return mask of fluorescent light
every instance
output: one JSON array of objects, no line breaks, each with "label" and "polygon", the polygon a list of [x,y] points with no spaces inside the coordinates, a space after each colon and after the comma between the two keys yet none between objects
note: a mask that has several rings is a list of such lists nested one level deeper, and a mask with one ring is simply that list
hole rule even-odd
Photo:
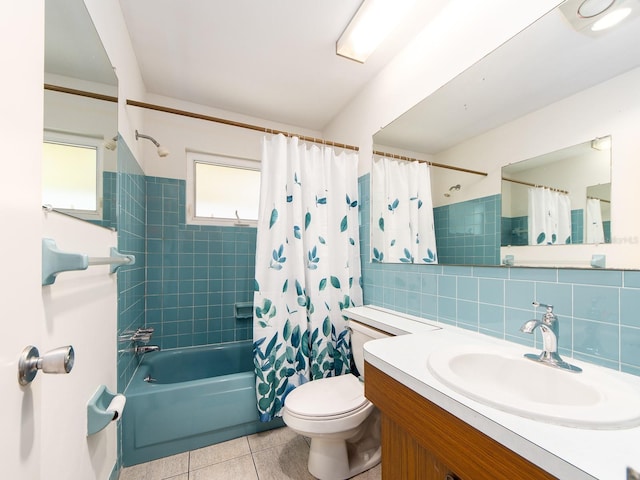
[{"label": "fluorescent light", "polygon": [[611,136],[606,136],[604,137],[597,137],[591,141],[591,147],[596,150],[603,151],[611,150],[612,141]]},{"label": "fluorescent light", "polygon": [[631,13],[632,9],[630,8],[621,8],[611,12],[607,14],[597,21],[592,25],[591,30],[595,32],[610,28],[616,25],[627,17]]},{"label": "fluorescent light", "polygon": [[336,54],[352,59],[363,64],[369,56],[382,42],[398,24],[414,0],[364,0],[363,2],[336,44]]}]

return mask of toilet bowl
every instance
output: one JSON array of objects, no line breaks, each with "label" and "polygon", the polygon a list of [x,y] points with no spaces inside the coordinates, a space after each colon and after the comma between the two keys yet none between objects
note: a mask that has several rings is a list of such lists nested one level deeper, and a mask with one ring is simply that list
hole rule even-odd
[{"label": "toilet bowl", "polygon": [[[372,403],[364,397],[364,382],[353,374],[337,376],[312,381],[299,386],[286,397],[283,415],[284,423],[294,431],[311,439],[308,467],[310,473],[315,477],[322,480],[341,480],[349,478],[373,467],[379,463],[381,455],[380,440],[380,421],[379,412]],[[364,356],[363,345],[368,340],[385,337],[390,335],[351,321],[349,325],[352,332],[352,352],[359,372],[364,372]]]}]

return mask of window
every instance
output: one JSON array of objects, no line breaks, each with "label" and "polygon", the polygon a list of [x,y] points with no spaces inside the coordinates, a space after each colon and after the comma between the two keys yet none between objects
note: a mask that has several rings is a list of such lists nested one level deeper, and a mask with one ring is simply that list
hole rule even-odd
[{"label": "window", "polygon": [[102,215],[101,199],[102,195],[102,141],[96,138],[50,132],[45,132],[43,147],[42,178],[43,205],[50,205],[54,208],[87,219],[101,219]]},{"label": "window", "polygon": [[188,212],[191,223],[208,223],[222,225],[256,225],[258,214],[260,187],[260,161],[189,152],[187,156],[189,171],[187,182]]}]

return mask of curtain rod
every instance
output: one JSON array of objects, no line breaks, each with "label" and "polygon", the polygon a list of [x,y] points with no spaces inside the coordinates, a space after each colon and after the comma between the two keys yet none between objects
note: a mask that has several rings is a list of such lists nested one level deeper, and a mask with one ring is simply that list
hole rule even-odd
[{"label": "curtain rod", "polygon": [[460,167],[442,164],[425,160],[413,158],[385,152],[373,150],[373,154],[385,157],[390,157],[390,158],[408,161],[415,161],[428,164],[435,167],[449,169],[462,172],[469,173],[477,175],[485,176],[489,175],[485,172],[477,171]]},{"label": "curtain rod", "polygon": [[565,194],[569,194],[569,192],[568,191],[552,187],[527,182],[513,179],[505,178],[507,177],[502,177],[502,180],[518,184],[520,184],[532,187],[537,187],[546,188],[552,191],[554,191]]},{"label": "curtain rod", "polygon": [[605,203],[611,203],[611,201],[610,200],[602,199],[597,197],[587,196],[587,199],[593,199],[598,200]]},{"label": "curtain rod", "polygon": [[202,114],[195,113],[163,106],[127,99],[127,105],[129,105],[156,111],[189,117],[190,118],[209,121],[252,130],[272,134],[282,134],[288,137],[297,137],[301,140],[355,151],[359,151],[359,147],[325,140],[274,129],[243,123]]},{"label": "curtain rod", "polygon": [[117,97],[100,94],[93,92],[85,91],[44,83],[44,89],[47,90],[70,94],[106,101],[117,103],[118,99]]}]

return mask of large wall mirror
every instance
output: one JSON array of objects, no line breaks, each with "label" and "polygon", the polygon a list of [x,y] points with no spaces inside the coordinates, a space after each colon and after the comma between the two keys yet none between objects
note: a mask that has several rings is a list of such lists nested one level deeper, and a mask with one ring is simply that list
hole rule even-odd
[{"label": "large wall mirror", "polygon": [[43,154],[43,205],[108,228],[116,228],[117,150],[117,78],[88,12],[82,0],[47,0],[45,7],[45,72]]},{"label": "large wall mirror", "polygon": [[[626,268],[640,268],[640,229],[631,206],[640,202],[640,191],[631,179],[638,177],[637,159],[640,155],[636,126],[640,123],[640,28],[640,16],[637,12],[612,29],[593,33],[588,22],[580,26],[572,21],[580,1],[569,0],[544,16],[374,135],[374,151],[383,156],[397,155],[431,162],[431,188],[438,260],[440,264],[501,265],[508,257],[515,265]],[[570,198],[569,234],[529,235],[528,190],[542,187],[555,192],[566,192]],[[638,8],[640,2],[624,0]],[[593,264],[594,257],[607,259]],[[372,198],[378,194],[372,186]]]}]

